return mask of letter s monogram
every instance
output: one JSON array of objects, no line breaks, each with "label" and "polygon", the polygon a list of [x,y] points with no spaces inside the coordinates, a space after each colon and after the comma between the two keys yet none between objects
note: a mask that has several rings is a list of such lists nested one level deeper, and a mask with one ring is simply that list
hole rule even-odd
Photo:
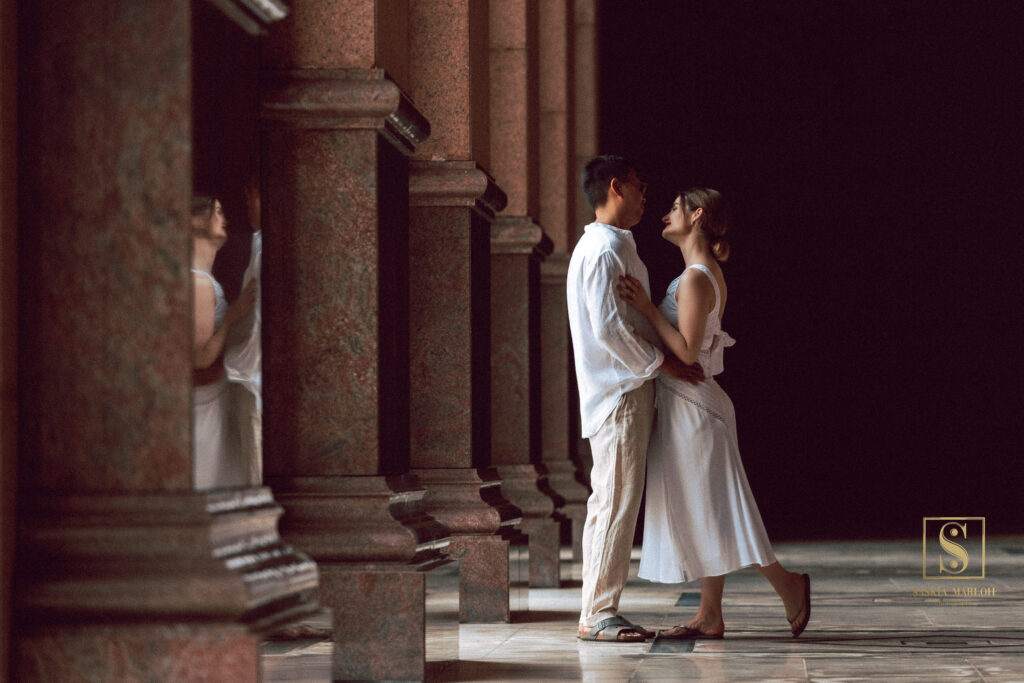
[{"label": "letter s monogram", "polygon": [[939,573],[945,573],[960,574],[967,568],[969,560],[968,552],[959,544],[947,537],[947,529],[954,527],[948,534],[953,537],[957,537],[959,531],[963,538],[967,538],[966,523],[948,522],[941,527],[939,535],[939,543],[943,551],[956,558],[948,566],[944,563],[941,554],[939,560]]}]

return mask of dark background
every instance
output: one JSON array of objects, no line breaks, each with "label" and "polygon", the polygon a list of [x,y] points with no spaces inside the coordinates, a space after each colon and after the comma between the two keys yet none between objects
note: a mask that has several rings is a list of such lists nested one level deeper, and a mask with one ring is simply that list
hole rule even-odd
[{"label": "dark background", "polygon": [[731,256],[725,268],[730,294],[724,327],[739,342],[728,351],[721,383],[735,402],[743,460],[769,534],[778,539],[918,536],[923,516],[986,515],[989,534],[1024,532],[1021,514],[1024,300],[1020,266],[1024,169],[1024,4],[1008,2],[647,2],[600,0],[600,150],[630,156],[649,185],[646,217],[635,229],[640,255],[648,265],[656,301],[683,266],[678,250],[660,238],[661,220],[679,189],[704,184],[722,191],[732,204]]}]

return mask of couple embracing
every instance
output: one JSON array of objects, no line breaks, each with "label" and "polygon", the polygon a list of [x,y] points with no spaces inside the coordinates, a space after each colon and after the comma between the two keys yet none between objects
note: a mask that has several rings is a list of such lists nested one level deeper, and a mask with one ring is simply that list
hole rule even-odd
[{"label": "couple embracing", "polygon": [[644,212],[646,186],[628,160],[611,154],[591,159],[583,173],[583,190],[596,215],[573,251],[568,272],[568,307],[580,396],[582,433],[589,439],[593,456],[592,487],[583,537],[583,603],[578,632],[580,640],[638,642],[656,635],[618,615],[619,598],[628,576],[632,542],[646,475],[647,503],[639,577],[658,582],[675,583],[701,579],[701,602],[691,621],[657,633],[660,638],[721,638],[723,634],[722,597],[726,573],[756,565],[781,597],[793,637],[802,633],[810,617],[810,577],[786,570],[776,561],[740,460],[732,402],[712,377],[723,370],[723,350],[734,342],[720,327],[728,290],[719,263],[728,256],[727,223],[721,194],[702,187],[679,193],[664,220],[663,238],[680,248],[686,267],[671,284],[659,309],[650,300],[648,274],[638,255],[631,231]]}]

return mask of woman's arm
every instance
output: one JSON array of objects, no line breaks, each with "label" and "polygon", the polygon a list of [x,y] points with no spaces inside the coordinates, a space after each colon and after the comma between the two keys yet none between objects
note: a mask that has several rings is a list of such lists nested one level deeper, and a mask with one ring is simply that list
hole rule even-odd
[{"label": "woman's arm", "polygon": [[223,351],[228,332],[233,324],[243,317],[252,309],[255,299],[255,290],[252,282],[245,288],[239,297],[228,309],[220,327],[215,330],[216,295],[212,284],[207,277],[195,274],[194,281],[195,333],[193,355],[193,367],[197,369],[207,368],[213,364]]},{"label": "woman's arm", "polygon": [[685,272],[680,281],[676,294],[679,319],[679,329],[675,328],[651,301],[639,281],[628,275],[621,277],[618,287],[619,296],[645,316],[650,322],[668,349],[687,365],[697,361],[708,314],[714,305],[714,289],[705,276],[693,277],[689,272]]}]

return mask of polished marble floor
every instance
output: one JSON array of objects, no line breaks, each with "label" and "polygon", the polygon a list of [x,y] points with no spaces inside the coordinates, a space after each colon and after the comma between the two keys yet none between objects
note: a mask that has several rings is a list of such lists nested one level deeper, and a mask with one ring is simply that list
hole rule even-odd
[{"label": "polished marble floor", "polygon": [[[775,544],[776,553],[785,567],[812,575],[813,609],[809,627],[798,640],[790,637],[781,602],[755,569],[742,570],[727,578],[724,606],[727,636],[721,641],[649,641],[638,644],[590,643],[575,639],[579,600],[579,566],[563,554],[563,588],[531,589],[515,596],[520,608],[511,624],[452,624],[456,601],[454,567],[439,572],[428,586],[428,681],[637,681],[660,680],[760,681],[1024,681],[1024,537],[1002,537],[987,539],[984,580],[923,580],[921,540],[796,543]],[[648,628],[665,627],[685,621],[697,607],[697,584],[658,585],[632,578],[624,593],[620,612]],[[264,657],[267,680],[326,680],[330,656],[329,643],[311,638],[285,645],[268,642]],[[959,596],[953,588],[972,589]]]}]

